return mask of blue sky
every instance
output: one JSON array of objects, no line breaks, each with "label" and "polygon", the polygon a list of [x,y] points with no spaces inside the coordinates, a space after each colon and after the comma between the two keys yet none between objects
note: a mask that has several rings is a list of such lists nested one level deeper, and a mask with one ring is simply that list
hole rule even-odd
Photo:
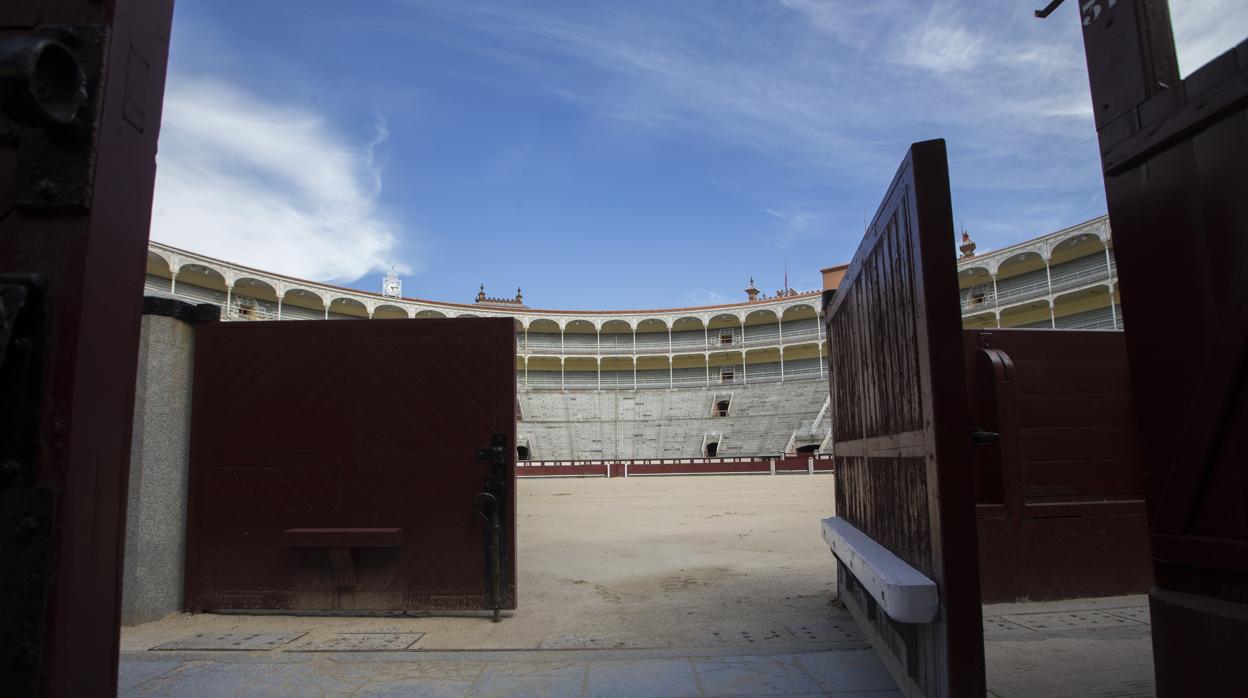
[{"label": "blue sky", "polygon": [[[820,268],[849,260],[908,143],[933,137],[948,140],[955,218],[986,251],[1105,213],[1075,1],[1044,22],[1032,18],[1033,3],[802,0],[573,2],[177,0],[152,231],[155,240],[272,271],[376,292],[386,269],[400,270],[406,296],[467,303],[482,282],[491,295],[511,295],[519,285],[532,307],[624,309],[719,303],[740,299],[751,275],[767,294],[782,286],[786,263],[791,287],[817,289]],[[1248,35],[1248,4],[1237,0],[1172,0],[1181,64],[1189,71]]]}]

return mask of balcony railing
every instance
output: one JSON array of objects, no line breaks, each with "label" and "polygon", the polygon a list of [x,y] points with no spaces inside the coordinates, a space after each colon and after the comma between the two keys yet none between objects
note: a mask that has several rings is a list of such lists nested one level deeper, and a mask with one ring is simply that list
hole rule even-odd
[{"label": "balcony railing", "polygon": [[965,315],[1002,306],[1021,301],[1049,297],[1050,291],[1054,294],[1108,280],[1113,274],[1103,266],[1072,272],[1052,275],[1050,284],[1049,280],[1039,280],[1001,290],[999,284],[995,296],[990,285],[978,286],[979,293],[966,294],[961,299],[961,309]]},{"label": "balcony railing", "polygon": [[818,328],[755,333],[745,338],[735,334],[731,342],[724,342],[718,336],[712,335],[705,339],[673,339],[669,347],[667,342],[656,343],[651,341],[639,342],[634,349],[631,343],[612,342],[602,344],[577,342],[565,343],[529,339],[527,345],[522,337],[517,338],[517,351],[523,354],[606,355],[663,354],[673,353],[736,350],[756,347],[785,345],[821,341],[822,335]]}]

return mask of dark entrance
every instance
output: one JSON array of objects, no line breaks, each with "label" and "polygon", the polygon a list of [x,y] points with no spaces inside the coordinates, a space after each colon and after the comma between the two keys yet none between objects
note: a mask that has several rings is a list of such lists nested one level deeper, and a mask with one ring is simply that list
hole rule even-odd
[{"label": "dark entrance", "polygon": [[510,319],[452,320],[212,323],[197,327],[186,580],[187,610],[230,609],[337,610],[510,609],[516,606],[514,516],[514,322]]},{"label": "dark entrance", "polygon": [[[835,520],[842,538],[861,558],[838,551],[838,594],[870,638],[882,660],[907,695],[950,696],[984,695],[985,685],[971,457],[972,437],[961,348],[962,332],[950,243],[954,238],[945,144],[938,140],[915,144],[901,165],[839,288],[827,301],[825,321],[832,352],[829,365],[833,443],[837,476]],[[894,586],[884,595],[871,582],[898,575],[899,568],[913,580],[914,597],[928,600],[904,613],[890,605],[899,599]],[[850,559],[864,564],[852,569]]]}]

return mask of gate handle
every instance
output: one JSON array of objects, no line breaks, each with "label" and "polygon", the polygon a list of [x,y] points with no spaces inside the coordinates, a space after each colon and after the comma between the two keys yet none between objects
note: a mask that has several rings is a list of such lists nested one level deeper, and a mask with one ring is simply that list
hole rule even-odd
[{"label": "gate handle", "polygon": [[993,444],[1000,441],[1000,434],[996,432],[978,430],[974,430],[971,435],[972,437],[972,444],[975,446],[983,446]]},{"label": "gate handle", "polygon": [[493,493],[483,492],[476,495],[473,500],[474,512],[490,525],[490,542],[487,554],[487,577],[493,609],[493,622],[498,623],[501,619],[502,589],[501,524],[497,497]]},{"label": "gate handle", "polygon": [[[483,492],[476,495],[473,500],[474,512],[485,521],[493,523],[497,516],[497,510],[498,508],[497,499],[493,494]],[[487,507],[482,504],[488,502],[488,512],[486,511]]]}]

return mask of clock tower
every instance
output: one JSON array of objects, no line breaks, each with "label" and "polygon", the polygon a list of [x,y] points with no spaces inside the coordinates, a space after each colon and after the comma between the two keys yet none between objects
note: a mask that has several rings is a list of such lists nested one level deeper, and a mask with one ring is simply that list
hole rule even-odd
[{"label": "clock tower", "polygon": [[391,298],[401,298],[401,281],[393,269],[383,277],[382,289],[382,295]]}]

